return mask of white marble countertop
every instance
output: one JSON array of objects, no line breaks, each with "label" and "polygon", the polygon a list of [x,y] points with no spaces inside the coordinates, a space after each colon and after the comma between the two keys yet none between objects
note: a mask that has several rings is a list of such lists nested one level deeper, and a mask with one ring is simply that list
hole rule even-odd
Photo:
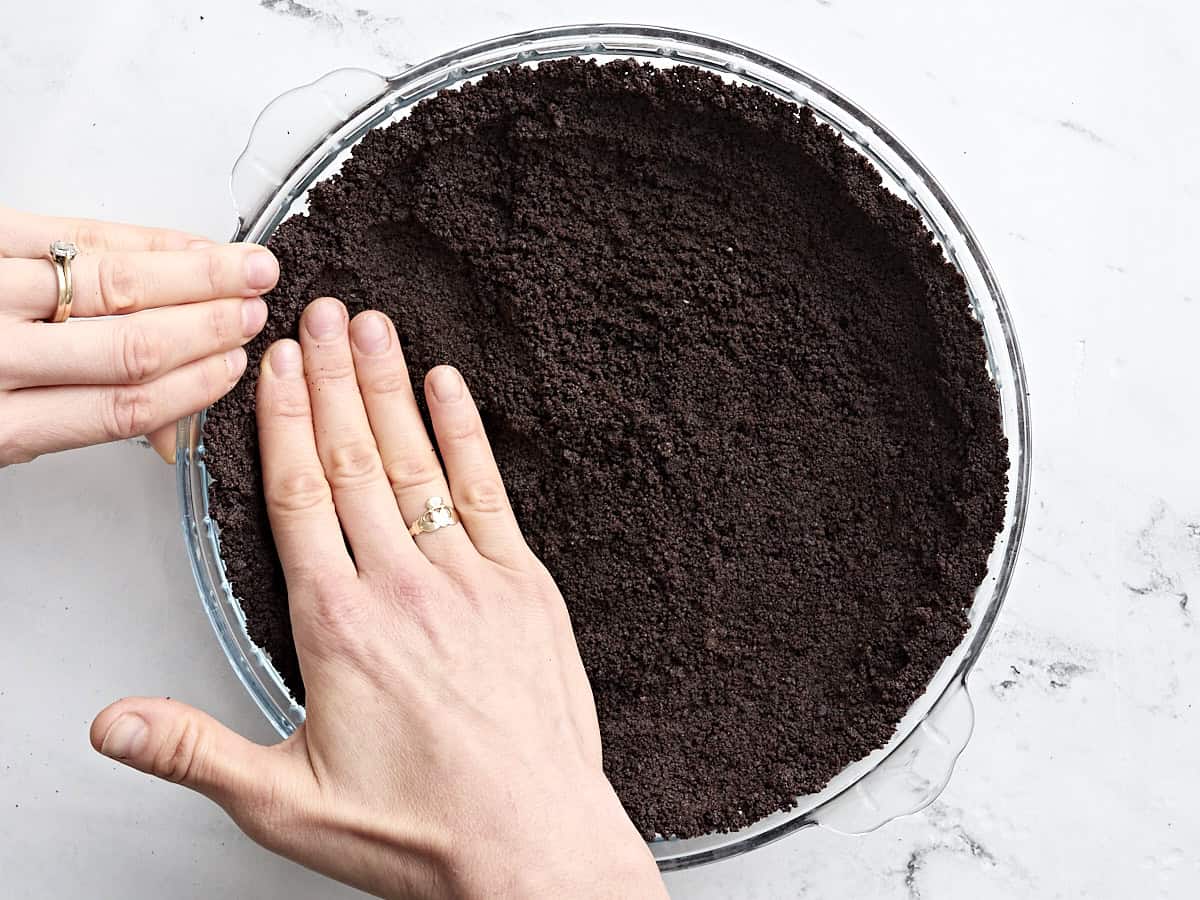
[{"label": "white marble countertop", "polygon": [[[1168,0],[1020,0],[989,2],[609,0],[606,4],[517,0],[503,6],[449,2],[422,5],[360,0],[232,0],[9,3],[0,30],[0,202],[24,208],[173,225],[224,238],[233,224],[226,177],[256,114],[277,93],[344,64],[391,70],[469,41],[536,26],[598,19],[678,25],[761,48],[815,74],[876,114],[923,158],[973,224],[1007,292],[1026,356],[1033,402],[1034,499],[1018,574],[992,641],[970,682],[979,724],[949,788],[930,809],[860,838],[812,830],[730,862],[668,877],[679,898],[1182,898],[1200,895],[1199,713],[1193,701],[1200,678],[1200,424],[1196,349],[1200,328],[1196,86],[1200,80],[1198,7]],[[145,450],[127,445],[63,454],[0,474],[0,897],[329,899],[353,894],[255,848],[205,800],[116,767],[90,751],[86,730],[95,711],[126,693],[167,694],[191,701],[259,740],[272,737],[232,675],[197,602],[179,531],[172,474]]]}]

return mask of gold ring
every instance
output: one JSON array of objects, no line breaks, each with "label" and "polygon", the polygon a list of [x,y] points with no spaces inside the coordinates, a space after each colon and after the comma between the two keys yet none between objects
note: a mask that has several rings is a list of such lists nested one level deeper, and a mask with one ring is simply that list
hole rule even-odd
[{"label": "gold ring", "polygon": [[433,496],[426,500],[424,511],[409,528],[409,534],[415,537],[420,534],[433,532],[443,528],[459,524],[453,507],[439,496]]},{"label": "gold ring", "polygon": [[70,316],[73,299],[73,284],[71,263],[78,253],[76,245],[68,241],[54,241],[49,248],[49,256],[56,273],[58,289],[57,307],[53,316],[49,321],[53,323],[61,323],[67,321]]}]

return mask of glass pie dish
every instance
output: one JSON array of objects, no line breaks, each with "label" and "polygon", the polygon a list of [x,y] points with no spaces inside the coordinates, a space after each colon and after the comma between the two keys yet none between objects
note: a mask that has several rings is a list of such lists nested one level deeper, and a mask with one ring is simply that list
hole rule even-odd
[{"label": "glass pie dish", "polygon": [[[389,77],[360,69],[340,69],[277,98],[262,112],[231,177],[239,221],[234,240],[265,243],[283,220],[305,209],[308,190],[335,173],[363,134],[403,117],[421,99],[510,64],[529,65],[560,57],[631,58],[660,66],[691,64],[733,81],[755,85],[799,106],[806,106],[875,167],[890,190],[916,207],[947,257],[967,282],[973,315],[980,321],[1009,449],[1009,485],[1004,524],[970,609],[968,634],[945,661],[886,745],[844,769],[821,792],[798,798],[792,810],[774,813],[739,831],[692,838],[654,840],[650,846],[662,869],[676,869],[737,855],[807,826],[820,825],[845,833],[864,833],[924,807],[940,794],[970,736],[975,716],[965,680],[985,643],[1008,590],[1025,523],[1030,471],[1030,424],[1023,365],[1008,311],[996,280],[972,232],[945,193],[916,157],[868,113],[806,73],[755,51],[718,39],[667,28],[623,25],[583,25],[552,28],[498,38],[448,53]],[[291,696],[270,661],[248,636],[244,615],[225,575],[218,528],[208,514],[209,479],[204,462],[204,413],[182,422],[177,437],[177,474],[185,537],[198,589],[216,635],[240,681],[277,731],[286,737],[303,721],[304,711]]]}]

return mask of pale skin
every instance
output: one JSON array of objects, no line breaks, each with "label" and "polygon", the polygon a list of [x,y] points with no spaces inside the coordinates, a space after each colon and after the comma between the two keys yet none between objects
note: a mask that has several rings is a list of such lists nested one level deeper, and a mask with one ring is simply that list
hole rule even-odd
[{"label": "pale skin", "polygon": [[[279,266],[267,249],[253,245],[219,245],[188,233],[85,220],[36,216],[0,206],[0,466],[27,461],[45,453],[144,435],[165,459],[173,459],[176,421],[213,403],[234,385],[247,365],[243,346],[261,330],[268,312],[260,296],[275,286]],[[80,255],[73,261],[74,299],[70,321],[54,324],[46,322],[57,306],[58,288],[54,267],[47,257],[48,245],[57,239],[76,242]]]},{"label": "pale skin", "polygon": [[[194,789],[218,803],[249,836],[267,848],[331,877],[385,898],[666,898],[654,861],[604,775],[596,710],[560,592],[521,536],[469,389],[459,371],[444,365],[430,372],[423,385],[435,433],[424,430],[394,324],[377,311],[349,319],[341,302],[322,297],[303,314],[299,341],[279,341],[266,352],[258,385],[257,411],[268,512],[287,582],[294,634],[307,692],[307,720],[291,738],[275,746],[255,745],[194,708],[166,698],[125,698],[99,713],[91,728],[94,748],[136,769]],[[212,364],[212,353],[198,358],[214,370],[200,380],[190,359],[143,383],[170,377],[177,391],[192,378],[206,390],[157,406],[150,432],[219,397],[238,377]],[[8,462],[115,437],[82,415],[63,432],[22,431],[33,443],[4,440]],[[412,538],[407,529],[432,495],[450,499],[461,524]],[[159,243],[139,253],[249,253],[248,248],[189,248],[190,235],[119,235]],[[0,299],[15,295],[3,275],[10,248],[31,251],[63,234],[38,233],[21,245],[0,224]],[[80,405],[113,386],[77,378],[50,382]],[[53,309],[53,296],[38,309],[5,305],[5,327],[36,323]],[[13,409],[34,410],[21,393],[45,389],[41,382],[0,393],[0,423]],[[158,309],[217,302],[212,298],[162,304]],[[10,333],[0,332],[0,348],[16,347]]]}]

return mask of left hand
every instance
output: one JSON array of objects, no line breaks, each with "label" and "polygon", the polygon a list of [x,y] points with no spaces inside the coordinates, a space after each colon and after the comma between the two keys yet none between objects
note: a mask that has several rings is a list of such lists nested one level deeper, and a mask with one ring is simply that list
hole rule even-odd
[{"label": "left hand", "polygon": [[[165,459],[173,459],[176,421],[213,403],[234,386],[247,364],[243,346],[262,329],[268,312],[260,296],[275,286],[279,266],[269,251],[255,245],[220,245],[183,232],[85,220],[42,217],[0,207],[0,467],[30,460],[44,453],[144,435]],[[59,296],[57,266],[47,257],[50,243],[61,240],[76,244],[79,253],[70,266],[75,296],[67,322],[52,323]]]}]

